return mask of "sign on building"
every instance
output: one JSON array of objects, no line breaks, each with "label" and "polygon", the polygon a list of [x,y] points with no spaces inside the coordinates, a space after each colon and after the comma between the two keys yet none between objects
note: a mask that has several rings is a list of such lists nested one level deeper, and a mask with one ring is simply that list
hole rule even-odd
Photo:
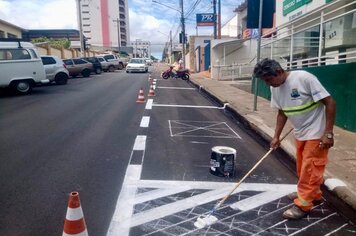
[{"label": "sign on building", "polygon": [[203,13],[201,14],[196,14],[196,20],[197,26],[214,26],[215,18],[213,13]]}]

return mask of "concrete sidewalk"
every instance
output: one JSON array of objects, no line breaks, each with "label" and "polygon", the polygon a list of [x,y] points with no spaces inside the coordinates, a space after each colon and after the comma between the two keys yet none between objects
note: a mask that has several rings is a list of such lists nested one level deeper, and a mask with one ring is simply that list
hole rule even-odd
[{"label": "concrete sidewalk", "polygon": [[[253,111],[254,95],[244,89],[240,89],[236,86],[237,82],[227,81],[219,81],[205,77],[205,74],[191,74],[191,82],[203,91],[216,98],[221,104],[225,103],[229,103],[229,107],[234,111],[253,129],[267,140],[271,140],[274,133],[274,129],[276,122],[276,117],[277,111],[271,108],[269,100],[259,97],[257,99],[257,111]],[[325,174],[325,180],[324,185],[334,194],[345,202],[347,207],[351,207],[351,209],[356,210],[356,133],[350,132],[336,126],[334,127],[335,141],[335,145],[330,151],[329,156],[329,160]],[[283,142],[281,146],[290,156],[295,157],[295,148],[293,135],[289,135],[287,139]],[[283,133],[285,133],[291,126],[288,122]],[[343,104],[337,104],[339,107]]]}]

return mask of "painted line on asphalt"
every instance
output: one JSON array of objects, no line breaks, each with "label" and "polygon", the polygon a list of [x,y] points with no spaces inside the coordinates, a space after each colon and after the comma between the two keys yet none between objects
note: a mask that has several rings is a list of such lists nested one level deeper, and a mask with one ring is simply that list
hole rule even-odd
[{"label": "painted line on asphalt", "polygon": [[337,215],[337,213],[332,213],[334,214],[331,214],[325,217],[320,219],[320,220],[313,222],[315,223],[310,224],[307,226],[291,234],[288,235],[290,236],[295,235],[306,230],[306,229],[311,227],[316,224],[329,218],[330,217],[335,216],[333,215]]},{"label": "painted line on asphalt", "polygon": [[195,108],[202,109],[200,108],[211,109],[222,109],[222,107],[212,106],[204,106],[190,105],[186,105],[170,104],[158,104],[154,103],[156,104],[152,104],[152,106],[159,107],[169,107],[186,108]]},{"label": "painted line on asphalt", "polygon": [[132,200],[135,196],[137,190],[136,186],[131,184],[131,182],[136,181],[140,179],[142,169],[142,165],[129,165],[127,169],[122,187],[115,209],[107,234],[107,236],[129,235],[130,227],[130,220],[133,213],[134,207],[133,209],[134,204]]},{"label": "painted line on asphalt", "polygon": [[144,151],[145,149],[146,144],[146,140],[147,136],[143,135],[137,135],[137,137],[136,137],[134,145],[133,150],[139,150]]},{"label": "painted line on asphalt", "polygon": [[146,128],[149,127],[150,117],[148,116],[143,116],[141,120],[140,127]]},{"label": "painted line on asphalt", "polygon": [[145,107],[146,110],[151,110],[152,108],[153,103],[153,99],[148,99]]},{"label": "painted line on asphalt", "polygon": [[287,188],[283,191],[267,192],[263,192],[254,196],[240,201],[232,204],[230,206],[233,210],[247,211],[257,207],[268,203],[283,197],[291,192],[295,189],[295,186],[291,186],[291,188],[287,189]]}]

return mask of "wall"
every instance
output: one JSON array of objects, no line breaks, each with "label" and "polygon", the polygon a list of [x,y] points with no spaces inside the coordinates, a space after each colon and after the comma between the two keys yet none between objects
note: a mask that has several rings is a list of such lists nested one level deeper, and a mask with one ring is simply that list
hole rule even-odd
[{"label": "wall", "polygon": [[1,22],[0,23],[0,29],[2,32],[3,30],[5,34],[5,38],[7,38],[7,33],[10,33],[17,36],[17,38],[21,38],[22,36],[22,31],[20,29],[13,27],[15,26],[10,26]]},{"label": "wall", "polygon": [[[351,131],[356,132],[356,105],[355,101],[356,93],[356,63],[346,63],[348,64],[328,65],[326,66],[303,68],[318,77],[320,81],[333,97],[335,99],[337,106],[336,125],[347,130]],[[270,99],[270,89],[263,82],[259,80],[258,87],[258,95],[265,98]]]}]

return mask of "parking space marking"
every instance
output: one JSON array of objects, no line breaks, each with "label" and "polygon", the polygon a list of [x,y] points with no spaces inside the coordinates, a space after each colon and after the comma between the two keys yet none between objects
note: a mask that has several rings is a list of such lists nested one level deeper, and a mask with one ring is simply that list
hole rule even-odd
[{"label": "parking space marking", "polygon": [[140,127],[146,128],[149,127],[150,117],[148,116],[143,116],[141,120]]},{"label": "parking space marking", "polygon": [[174,120],[168,120],[171,137],[177,136],[194,137],[199,137],[222,138],[236,138],[241,139],[241,136],[236,133],[230,126],[228,126],[226,122],[210,121],[196,121]]}]

